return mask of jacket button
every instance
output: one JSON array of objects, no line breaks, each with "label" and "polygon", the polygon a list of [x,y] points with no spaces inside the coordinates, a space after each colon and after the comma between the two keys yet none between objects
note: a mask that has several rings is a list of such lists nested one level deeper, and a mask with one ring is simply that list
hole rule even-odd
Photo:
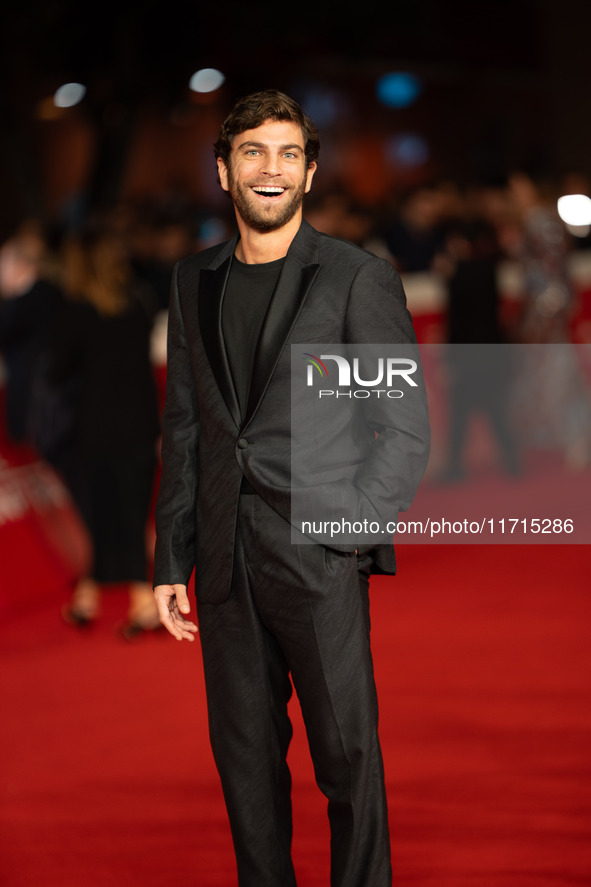
[{"label": "jacket button", "polygon": [[239,438],[237,445],[239,449],[246,449],[248,446],[248,442],[246,439],[242,438],[240,440]]}]

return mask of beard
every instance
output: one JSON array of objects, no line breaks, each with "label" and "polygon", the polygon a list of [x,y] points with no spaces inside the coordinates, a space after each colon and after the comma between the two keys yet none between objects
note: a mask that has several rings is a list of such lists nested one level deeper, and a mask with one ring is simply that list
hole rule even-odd
[{"label": "beard", "polygon": [[275,207],[270,199],[268,205],[256,205],[256,198],[252,195],[251,186],[258,183],[240,184],[235,180],[231,166],[228,166],[228,186],[229,194],[234,204],[236,211],[247,225],[260,233],[267,233],[281,228],[293,218],[302,205],[306,187],[306,174],[298,186],[284,193],[280,203]]}]

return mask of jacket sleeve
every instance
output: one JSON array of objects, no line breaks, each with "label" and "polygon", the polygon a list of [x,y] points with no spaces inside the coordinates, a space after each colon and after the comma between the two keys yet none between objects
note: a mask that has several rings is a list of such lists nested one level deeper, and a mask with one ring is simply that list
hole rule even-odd
[{"label": "jacket sleeve", "polygon": [[153,584],[188,584],[195,562],[196,524],[196,503],[198,484],[199,415],[191,364],[189,346],[183,317],[179,287],[179,267],[178,263],[173,273],[169,306],[168,325],[166,393],[162,422],[162,470],[156,508],[156,542]]}]

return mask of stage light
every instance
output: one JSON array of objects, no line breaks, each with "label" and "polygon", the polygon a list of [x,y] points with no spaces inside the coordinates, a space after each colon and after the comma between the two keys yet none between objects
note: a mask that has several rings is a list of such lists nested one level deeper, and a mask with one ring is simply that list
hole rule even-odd
[{"label": "stage light", "polygon": [[422,90],[422,86],[419,80],[415,75],[405,72],[391,72],[382,76],[378,81],[376,87],[377,96],[381,102],[389,107],[398,108],[405,108],[412,104],[417,98]]},{"label": "stage light", "polygon": [[199,70],[192,75],[189,82],[189,86],[192,91],[199,93],[208,93],[216,90],[225,82],[225,76],[219,70],[212,68],[205,68]]},{"label": "stage light", "polygon": [[409,168],[415,168],[422,165],[428,161],[430,152],[428,145],[424,138],[416,133],[409,132],[397,134],[389,139],[386,146],[386,156],[390,162],[402,167]]},{"label": "stage light", "polygon": [[82,84],[74,82],[70,82],[62,85],[56,91],[53,97],[53,102],[56,107],[61,108],[66,108],[75,106],[82,100],[86,92],[86,87]]},{"label": "stage light", "polygon": [[560,197],[557,202],[557,207],[560,218],[569,226],[581,227],[591,225],[591,198],[582,194],[571,194]]}]

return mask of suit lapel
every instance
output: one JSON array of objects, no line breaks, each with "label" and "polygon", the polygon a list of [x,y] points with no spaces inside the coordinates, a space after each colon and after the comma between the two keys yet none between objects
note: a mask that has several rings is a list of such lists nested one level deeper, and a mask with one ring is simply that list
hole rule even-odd
[{"label": "suit lapel", "polygon": [[218,256],[215,265],[200,272],[198,296],[198,305],[200,329],[205,350],[221,394],[237,427],[240,425],[240,410],[225,346],[222,328],[222,305],[232,258],[237,238],[229,242]]},{"label": "suit lapel", "polygon": [[319,269],[318,258],[317,232],[303,221],[301,226],[290,248],[266,315],[256,348],[248,401],[243,428],[250,422],[266,390],[279,357],[291,330],[296,321]]}]

